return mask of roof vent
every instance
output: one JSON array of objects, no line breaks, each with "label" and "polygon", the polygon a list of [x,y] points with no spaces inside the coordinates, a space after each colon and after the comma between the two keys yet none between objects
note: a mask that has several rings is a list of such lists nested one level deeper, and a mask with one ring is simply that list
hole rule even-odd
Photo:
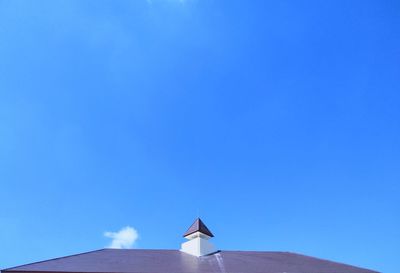
[{"label": "roof vent", "polygon": [[184,234],[183,237],[189,240],[181,245],[181,251],[194,256],[198,257],[214,253],[216,250],[214,246],[208,241],[210,238],[215,237],[199,217],[195,221]]}]

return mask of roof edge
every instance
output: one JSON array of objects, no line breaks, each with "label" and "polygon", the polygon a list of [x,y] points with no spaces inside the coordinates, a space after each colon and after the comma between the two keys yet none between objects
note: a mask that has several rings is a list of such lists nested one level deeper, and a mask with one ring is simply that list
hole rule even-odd
[{"label": "roof edge", "polygon": [[[39,261],[35,262],[28,263],[16,266],[3,269],[0,270],[1,273],[6,272],[12,271],[13,272],[28,272],[24,270],[15,270],[13,269],[17,269],[20,267],[32,265],[50,261],[66,258],[71,257],[82,255],[90,253],[102,251],[107,249],[105,248],[101,248],[103,249],[100,249],[89,251],[63,256],[58,257],[44,260]],[[30,272],[35,272],[33,271],[28,271]],[[39,272],[43,272],[41,271],[36,271]]]}]

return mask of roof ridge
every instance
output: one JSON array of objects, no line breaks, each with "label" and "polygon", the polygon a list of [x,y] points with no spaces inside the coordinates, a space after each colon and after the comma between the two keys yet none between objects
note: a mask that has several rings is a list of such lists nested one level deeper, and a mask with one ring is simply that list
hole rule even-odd
[{"label": "roof ridge", "polygon": [[90,253],[102,251],[106,250],[106,248],[101,248],[103,249],[100,249],[89,251],[79,253],[75,254],[58,257],[49,259],[43,260],[36,262],[27,263],[22,265],[6,268],[1,270],[1,272],[17,269],[21,267],[37,264],[46,262],[70,257],[82,255]]}]

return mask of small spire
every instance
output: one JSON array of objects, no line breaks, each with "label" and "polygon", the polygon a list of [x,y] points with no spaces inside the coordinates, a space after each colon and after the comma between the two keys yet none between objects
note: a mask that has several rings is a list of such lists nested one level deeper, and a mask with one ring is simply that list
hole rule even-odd
[{"label": "small spire", "polygon": [[197,232],[203,233],[204,234],[210,237],[215,237],[199,217],[195,221],[184,234],[183,237],[185,237]]}]

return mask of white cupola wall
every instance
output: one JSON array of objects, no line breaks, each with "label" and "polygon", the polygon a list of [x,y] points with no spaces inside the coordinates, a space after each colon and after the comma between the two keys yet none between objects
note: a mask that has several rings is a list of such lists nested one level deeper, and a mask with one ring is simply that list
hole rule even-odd
[{"label": "white cupola wall", "polygon": [[188,254],[198,257],[211,254],[216,252],[216,250],[212,243],[207,240],[215,236],[211,232],[202,221],[199,217],[188,229],[183,236],[185,238],[189,241],[182,243],[181,247],[181,251]]}]

